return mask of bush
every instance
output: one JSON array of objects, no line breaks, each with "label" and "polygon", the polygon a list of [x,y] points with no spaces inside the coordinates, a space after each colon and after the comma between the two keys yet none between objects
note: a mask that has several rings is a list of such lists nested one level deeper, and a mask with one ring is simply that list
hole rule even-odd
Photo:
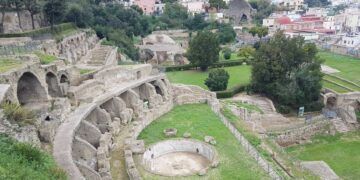
[{"label": "bush", "polygon": [[229,59],[231,58],[231,53],[232,53],[230,49],[229,48],[225,48],[223,51],[223,55],[224,59],[228,60]]},{"label": "bush", "polygon": [[13,121],[20,124],[21,125],[29,124],[33,124],[35,116],[35,115],[33,112],[26,109],[22,107],[18,104],[10,103],[11,102],[7,102],[1,105],[2,110],[3,109],[5,117],[10,121]]},{"label": "bush", "polygon": [[289,114],[291,112],[291,108],[289,106],[281,105],[278,107],[278,112],[282,114]]},{"label": "bush", "polygon": [[226,59],[227,60],[231,58],[231,52],[224,52],[223,56],[225,60]]},{"label": "bush", "polygon": [[[238,60],[221,61],[219,62],[215,63],[209,67],[213,68],[218,68],[234,66],[242,65],[244,61],[247,61],[244,59],[240,59]],[[196,68],[199,66],[192,64],[186,64],[188,65],[183,65],[171,66],[165,67],[165,70],[166,72],[177,71],[191,70]]]},{"label": "bush", "polygon": [[310,103],[304,106],[305,107],[305,111],[307,112],[320,111],[321,111],[324,106],[324,105],[323,103],[319,101],[315,101],[315,102]]},{"label": "bush", "polygon": [[220,91],[225,90],[227,89],[228,81],[230,77],[228,73],[228,72],[223,69],[214,69],[210,71],[209,76],[205,81],[205,85],[212,91]]}]

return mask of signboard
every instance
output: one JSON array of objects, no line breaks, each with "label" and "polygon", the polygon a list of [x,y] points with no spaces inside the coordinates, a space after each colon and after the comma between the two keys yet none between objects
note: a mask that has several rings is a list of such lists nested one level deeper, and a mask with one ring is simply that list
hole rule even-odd
[{"label": "signboard", "polygon": [[299,117],[303,117],[304,115],[304,110],[305,108],[304,107],[300,107],[299,110],[298,115]]}]

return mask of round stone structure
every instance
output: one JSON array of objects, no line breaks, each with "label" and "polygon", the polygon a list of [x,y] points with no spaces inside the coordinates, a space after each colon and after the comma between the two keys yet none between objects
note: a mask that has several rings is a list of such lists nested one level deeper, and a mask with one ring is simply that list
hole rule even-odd
[{"label": "round stone structure", "polygon": [[159,142],[148,147],[143,155],[142,159],[142,163],[145,169],[150,172],[154,174],[165,176],[188,176],[198,174],[201,172],[205,172],[211,167],[216,167],[218,163],[218,158],[216,150],[210,145],[200,141],[192,139],[172,139]]}]

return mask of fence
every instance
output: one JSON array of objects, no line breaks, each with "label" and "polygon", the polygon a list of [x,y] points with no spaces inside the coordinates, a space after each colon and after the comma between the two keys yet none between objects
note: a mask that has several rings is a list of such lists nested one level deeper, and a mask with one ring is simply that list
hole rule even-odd
[{"label": "fence", "polygon": [[264,159],[261,155],[250,143],[230,122],[221,112],[220,109],[220,105],[218,101],[212,101],[208,102],[211,108],[220,118],[220,119],[226,127],[227,127],[237,140],[245,149],[248,154],[255,159],[259,166],[267,172],[272,179],[274,179],[278,180],[283,179],[279,172],[277,172],[271,164]]}]

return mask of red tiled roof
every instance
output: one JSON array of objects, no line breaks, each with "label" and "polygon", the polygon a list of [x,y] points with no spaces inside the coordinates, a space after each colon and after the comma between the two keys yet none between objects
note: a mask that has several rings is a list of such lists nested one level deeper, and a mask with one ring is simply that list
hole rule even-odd
[{"label": "red tiled roof", "polygon": [[282,25],[285,24],[290,24],[291,23],[291,19],[289,17],[283,16],[284,17],[277,18],[276,21],[277,23]]}]

